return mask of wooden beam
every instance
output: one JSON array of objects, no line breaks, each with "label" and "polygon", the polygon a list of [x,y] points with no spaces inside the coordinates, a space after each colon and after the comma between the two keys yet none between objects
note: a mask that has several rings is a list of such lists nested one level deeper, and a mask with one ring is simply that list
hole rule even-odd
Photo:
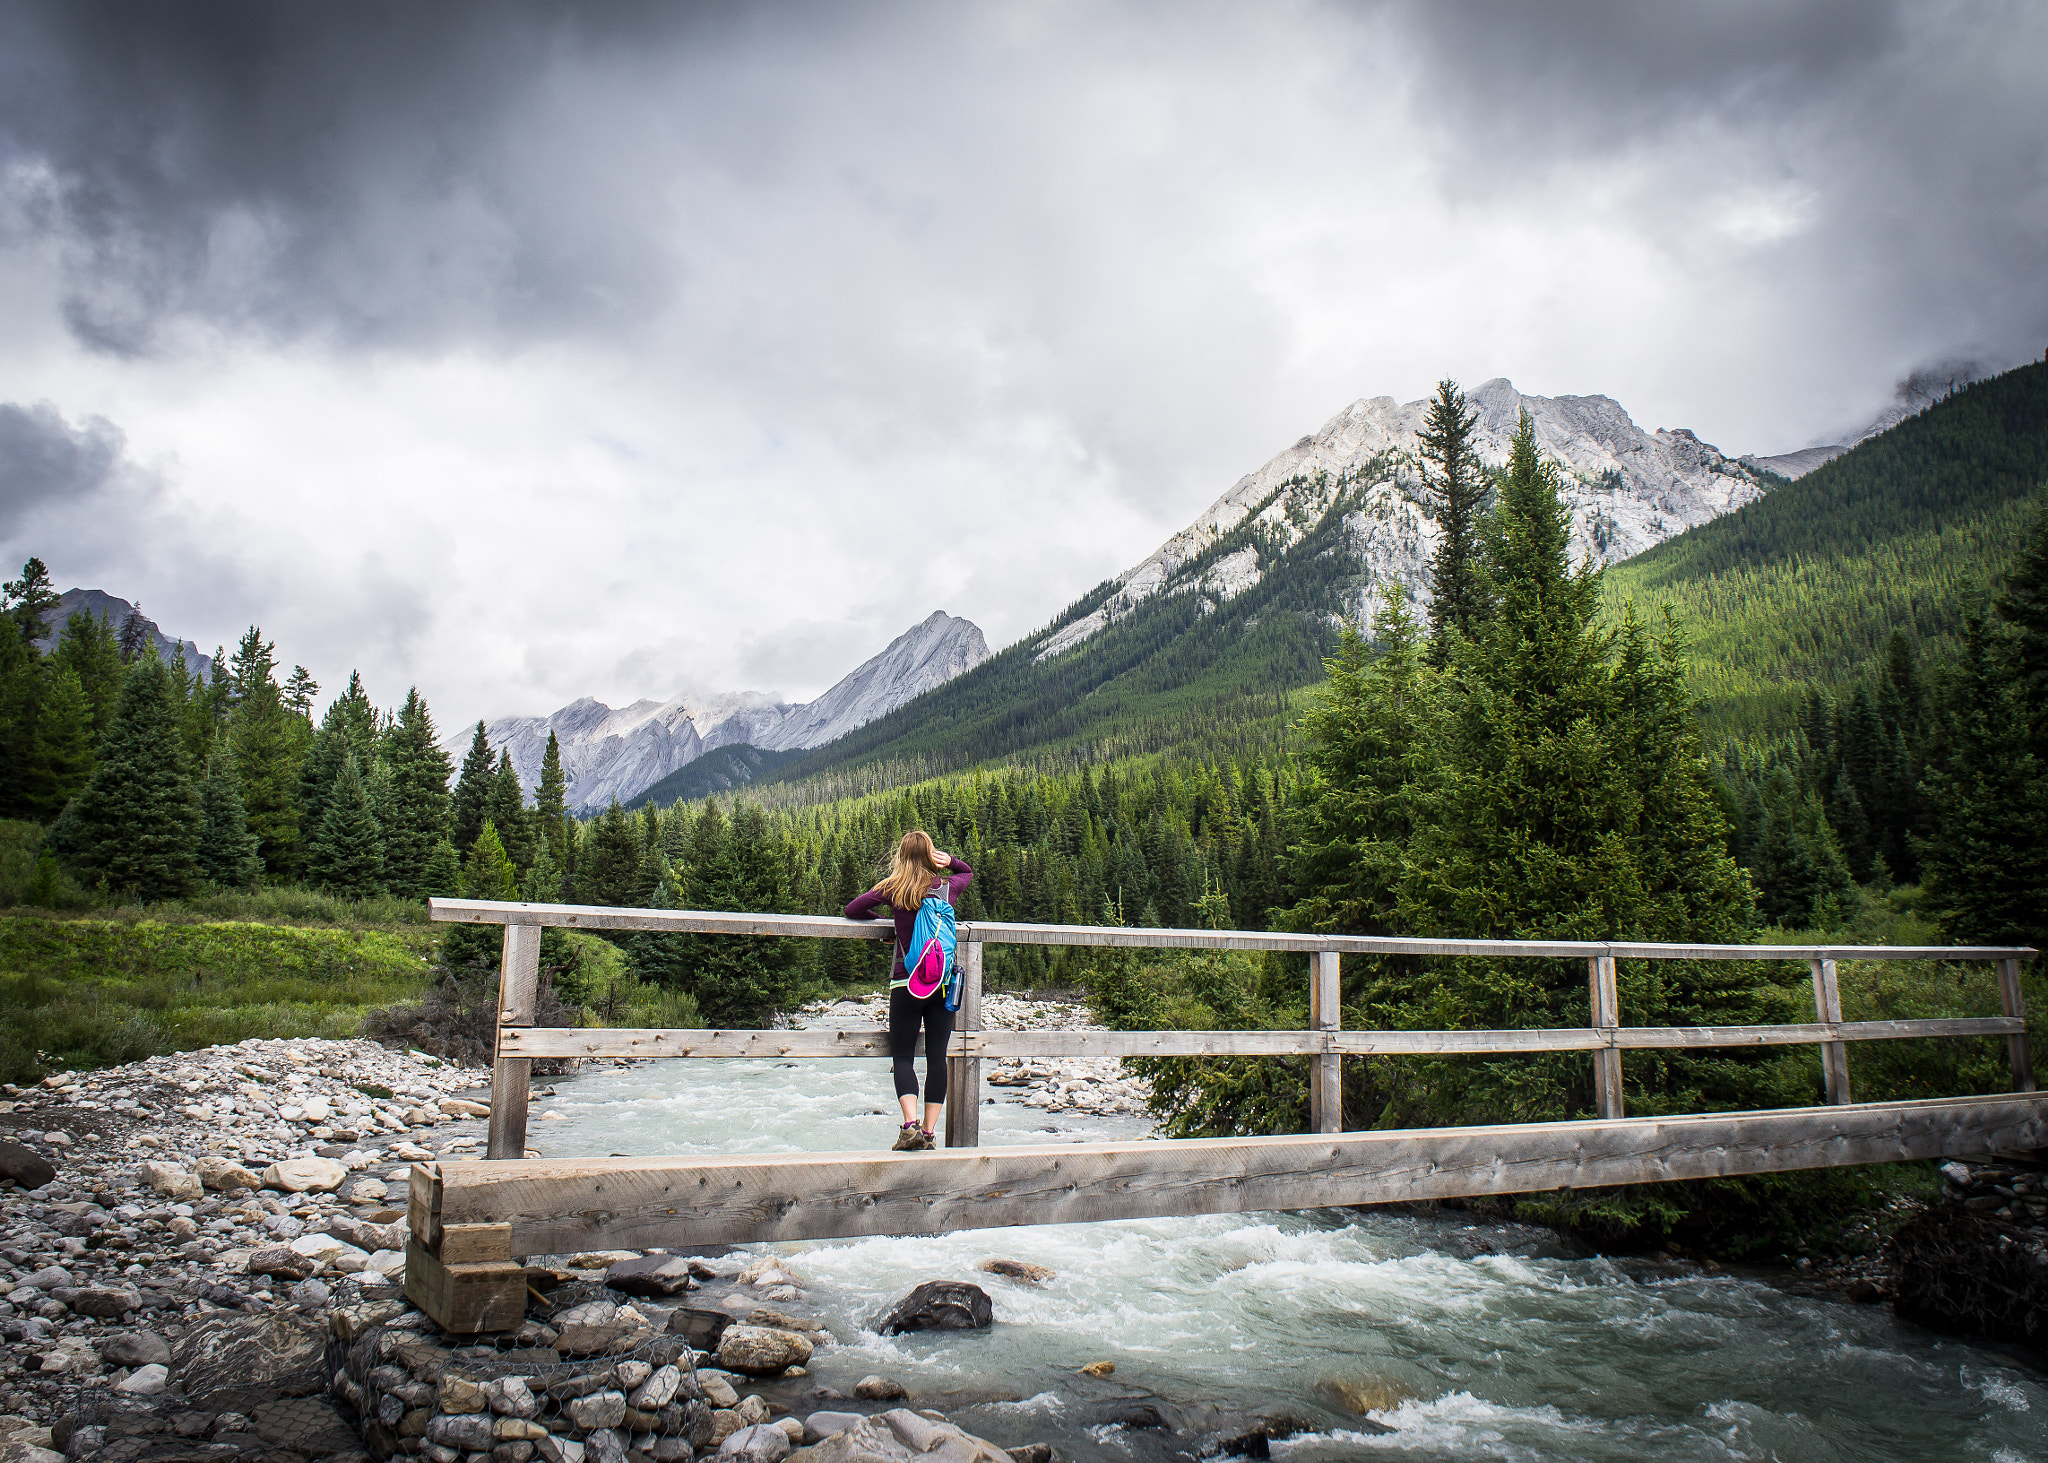
[{"label": "wooden beam", "polygon": [[[1227,1056],[1420,1055],[1501,1054],[1572,1050],[1732,1047],[1931,1037],[2005,1037],[2024,1028],[2018,1018],[1982,1017],[1830,1024],[1810,1023],[1747,1027],[1651,1027],[1534,1029],[1499,1031],[989,1031],[955,1033],[954,1055],[981,1059]],[[878,1029],[730,1031],[635,1028],[512,1028],[501,1031],[501,1052],[531,1058],[627,1059],[685,1057],[799,1059],[888,1057],[887,1032]]]},{"label": "wooden beam", "polygon": [[540,930],[539,926],[506,924],[503,928],[498,1022],[501,1037],[493,1066],[491,1111],[488,1119],[487,1156],[494,1160],[525,1158],[531,1059],[507,1053],[503,1038],[505,1030],[532,1026],[537,1001]]},{"label": "wooden beam", "polygon": [[[1326,1038],[1324,1053],[1313,1058],[1310,1064],[1310,1131],[1323,1135],[1342,1131],[1341,1057]],[[1311,995],[1310,1025],[1318,1035],[1336,1032],[1341,1024],[1340,952],[1321,950],[1313,958],[1310,987]]]},{"label": "wooden beam", "polygon": [[[1842,1023],[1836,961],[1818,957],[1809,963],[1815,996],[1817,1018],[1821,1023],[1838,1026]],[[1826,1098],[1830,1104],[1842,1105],[1851,1102],[1851,1095],[1845,1045],[1839,1041],[1822,1042],[1821,1052]]]},{"label": "wooden beam", "polygon": [[2007,1036],[2009,1062],[2015,1091],[2032,1092],[2036,1090],[2029,1049],[2029,1039],[2024,1027],[2024,998],[2020,978],[2020,960],[2008,958],[1999,961],[1998,970],[2002,1007],[2006,1016],[2020,1023],[2020,1029]]},{"label": "wooden beam", "polygon": [[550,1254],[613,1246],[637,1249],[892,1234],[933,1234],[964,1229],[1383,1203],[1724,1176],[2048,1146],[2048,1096],[2003,1094],[1917,1102],[1548,1124],[1137,1143],[1002,1147],[915,1154],[876,1152],[724,1157],[440,1162],[442,1217],[446,1223],[508,1223],[515,1255]]},{"label": "wooden beam", "polygon": [[[958,1053],[947,1058],[948,1093],[945,1109],[945,1148],[973,1148],[979,1146],[979,1122],[982,1093],[982,1062],[965,1041],[955,1037]],[[982,945],[963,941],[956,950],[962,984],[960,1008],[956,1014],[956,1031],[968,1039],[980,1031],[982,992]]]},{"label": "wooden beam", "polygon": [[[1107,947],[1303,951],[1333,950],[1347,954],[1403,954],[1452,957],[1591,958],[1599,954],[1657,960],[1930,960],[1967,961],[2034,958],[2032,947],[1960,947],[1693,945],[1568,941],[1441,940],[1245,931],[1156,929],[979,921],[959,923],[959,939],[969,942]],[[889,925],[816,916],[619,908],[434,898],[430,900],[430,918],[446,922],[824,938],[887,939],[893,936]]]},{"label": "wooden beam", "polygon": [[1603,1119],[1621,1119],[1624,1115],[1623,1073],[1619,1048],[1615,1045],[1618,1037],[1619,1011],[1615,961],[1613,955],[1603,953],[1588,960],[1593,1026],[1603,1038],[1604,1046],[1593,1054],[1595,1109]]},{"label": "wooden beam", "polygon": [[411,1235],[430,1251],[438,1247],[441,1237],[441,1179],[438,1165],[415,1163],[409,1167],[407,1213],[408,1227]]}]

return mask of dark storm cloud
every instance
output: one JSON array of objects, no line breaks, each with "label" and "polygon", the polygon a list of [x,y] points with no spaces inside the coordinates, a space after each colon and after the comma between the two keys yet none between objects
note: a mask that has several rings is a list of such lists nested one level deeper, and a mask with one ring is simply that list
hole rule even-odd
[{"label": "dark storm cloud", "polygon": [[[663,47],[714,42],[724,9],[541,4],[55,3],[10,6],[0,28],[0,126],[21,225],[53,232],[68,246],[66,318],[81,341],[118,353],[146,349],[160,320],[185,313],[280,333],[327,332],[373,344],[419,343],[576,327],[615,328],[657,306],[668,288],[669,261],[606,157],[548,152],[549,137],[526,123],[550,111],[547,78],[561,57],[630,53],[653,33]],[[593,150],[633,148],[633,137],[573,137]]]},{"label": "dark storm cloud", "polygon": [[119,430],[102,418],[90,418],[74,428],[49,402],[27,406],[0,402],[0,539],[12,537],[39,509],[76,504],[100,491],[106,484],[122,453],[123,441]]}]

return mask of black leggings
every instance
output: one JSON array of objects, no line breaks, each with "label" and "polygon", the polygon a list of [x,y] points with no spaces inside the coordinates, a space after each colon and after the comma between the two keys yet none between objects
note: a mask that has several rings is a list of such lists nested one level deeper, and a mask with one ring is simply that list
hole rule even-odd
[{"label": "black leggings", "polygon": [[926,1043],[926,1104],[943,1105],[947,1090],[947,1070],[945,1055],[956,1013],[946,1008],[943,990],[921,1001],[913,997],[905,987],[890,991],[889,1040],[895,1088],[898,1097],[918,1095],[913,1057],[915,1044],[922,1024]]}]

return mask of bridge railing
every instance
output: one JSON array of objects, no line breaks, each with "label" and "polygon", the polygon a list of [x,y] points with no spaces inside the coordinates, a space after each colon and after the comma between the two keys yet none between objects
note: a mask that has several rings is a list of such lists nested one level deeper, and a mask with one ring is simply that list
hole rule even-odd
[{"label": "bridge railing", "polygon": [[[948,1148],[978,1147],[983,1060],[1031,1057],[1293,1056],[1311,1061],[1311,1132],[1341,1131],[1340,1063],[1345,1056],[1485,1054],[1587,1051],[1593,1060],[1596,1104],[1601,1119],[1623,1118],[1621,1055],[1624,1050],[1820,1045],[1828,1104],[1850,1105],[1847,1042],[1932,1037],[2004,1037],[2016,1092],[2034,1092],[2019,968],[2037,953],[2029,947],[1698,945],[1565,941],[1450,940],[962,921],[958,927],[963,990],[950,1064],[945,1140]],[[503,926],[498,1030],[487,1154],[492,1159],[524,1157],[532,1060],[543,1058],[831,1058],[888,1056],[886,1030],[725,1031],[643,1028],[559,1028],[534,1025],[542,928],[853,939],[893,938],[893,926],[828,917],[433,899],[433,920]],[[1314,957],[1308,1030],[1083,1032],[985,1031],[981,1027],[982,948],[995,943],[1132,948],[1304,952]],[[1468,1031],[1343,1031],[1340,1024],[1339,969],[1343,954],[1585,959],[1594,1024],[1586,1027]],[[1621,1026],[1615,962],[1619,960],[1797,960],[1810,966],[1817,1022],[1712,1028]],[[1861,959],[1995,963],[2003,1011],[2002,1016],[1861,1022],[1842,1021],[1838,964]]]}]

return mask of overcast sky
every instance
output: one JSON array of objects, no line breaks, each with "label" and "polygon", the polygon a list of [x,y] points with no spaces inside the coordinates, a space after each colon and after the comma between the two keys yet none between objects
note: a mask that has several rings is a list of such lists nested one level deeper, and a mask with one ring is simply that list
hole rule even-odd
[{"label": "overcast sky", "polygon": [[358,666],[380,704],[419,684],[444,724],[568,701],[746,688],[809,697],[936,607],[969,617],[1006,645],[1180,528],[1240,476],[1362,395],[1423,396],[1439,376],[1617,398],[1645,427],[1687,426],[1733,454],[1807,446],[1873,414],[1908,370],[1948,358],[2010,366],[2048,346],[2048,7],[2032,4],[1006,4],[85,3],[12,0],[0,12],[0,541],[7,571],[35,552],[57,580],[139,600],[170,634],[228,644],[252,621],[333,691]]}]

